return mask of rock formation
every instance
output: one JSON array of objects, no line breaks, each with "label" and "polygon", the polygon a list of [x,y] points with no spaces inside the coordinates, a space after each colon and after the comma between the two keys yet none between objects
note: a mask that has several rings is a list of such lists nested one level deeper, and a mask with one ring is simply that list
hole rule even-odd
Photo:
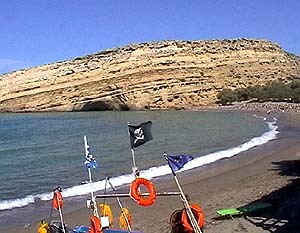
[{"label": "rock formation", "polygon": [[217,93],[224,88],[236,88],[265,83],[274,80],[281,80],[287,82],[293,79],[300,79],[300,64],[299,57],[285,52],[277,45],[269,41],[261,40],[238,39],[234,40],[182,41],[168,41],[134,44],[119,48],[111,49],[74,59],[17,71],[0,76],[0,112],[60,111],[103,110],[132,110],[191,109],[199,108],[215,104]]}]

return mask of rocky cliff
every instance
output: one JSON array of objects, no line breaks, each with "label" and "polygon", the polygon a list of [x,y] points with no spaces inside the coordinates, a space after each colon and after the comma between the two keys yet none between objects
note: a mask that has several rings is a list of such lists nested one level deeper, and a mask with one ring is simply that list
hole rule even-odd
[{"label": "rocky cliff", "polygon": [[0,76],[0,112],[54,111],[105,110],[124,110],[192,109],[215,104],[217,93],[224,88],[235,88],[258,84],[263,84],[269,81],[279,79],[287,82],[292,79],[300,78],[300,66],[299,57],[289,54],[272,42],[261,40],[239,39],[235,40],[183,41],[168,41],[134,44],[119,48],[106,50],[90,55],[69,60],[13,72]]}]

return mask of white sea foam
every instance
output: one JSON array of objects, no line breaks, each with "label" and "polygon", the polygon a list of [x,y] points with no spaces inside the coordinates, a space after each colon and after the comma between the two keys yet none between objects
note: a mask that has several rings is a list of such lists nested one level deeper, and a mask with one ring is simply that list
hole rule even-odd
[{"label": "white sea foam", "polygon": [[[204,156],[198,157],[186,164],[184,168],[180,170],[180,172],[202,166],[206,164],[212,163],[224,158],[229,158],[234,156],[253,147],[267,143],[267,142],[276,138],[279,131],[277,131],[278,126],[275,125],[277,120],[275,117],[272,122],[267,122],[270,130],[264,133],[260,136],[254,138],[240,145],[224,150],[208,154]],[[30,195],[20,199],[8,200],[0,201],[0,210],[4,210],[27,206],[28,205],[34,203],[37,199],[45,201],[52,199],[54,193],[46,193],[35,195]],[[93,190],[94,192],[97,191],[104,190],[105,186],[105,179],[91,184],[85,184],[79,185],[69,188],[63,189],[63,197],[69,197],[78,196],[88,194]],[[141,176],[148,179],[165,175],[172,173],[168,165],[162,165],[164,166],[152,167],[146,170],[141,170]],[[131,183],[134,178],[132,174],[125,174],[120,176],[111,178],[110,180],[112,184],[116,187],[126,184]],[[263,120],[267,120],[264,117]]]},{"label": "white sea foam", "polygon": [[20,198],[11,200],[5,200],[0,202],[0,210],[12,209],[14,208],[23,207],[28,205],[32,203],[34,203],[34,196],[30,195],[24,198]]}]

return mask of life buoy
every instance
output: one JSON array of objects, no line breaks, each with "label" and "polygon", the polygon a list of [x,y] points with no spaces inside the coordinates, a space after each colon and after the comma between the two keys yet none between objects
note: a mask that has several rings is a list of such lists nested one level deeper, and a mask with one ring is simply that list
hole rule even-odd
[{"label": "life buoy", "polygon": [[89,233],[103,233],[100,221],[98,217],[96,216],[92,216],[90,220]]},{"label": "life buoy", "polygon": [[[130,188],[130,196],[138,205],[145,206],[149,206],[153,204],[156,198],[156,193],[155,188],[152,182],[144,178],[137,178],[131,183]],[[140,194],[139,189],[140,185],[144,185],[148,189],[149,195],[149,197],[145,198]]]},{"label": "life buoy", "polygon": [[61,209],[63,205],[63,199],[62,195],[60,191],[55,191],[53,197],[52,201],[52,205],[54,209]]},{"label": "life buoy", "polygon": [[[190,207],[193,214],[197,222],[197,223],[201,229],[203,229],[204,223],[204,215],[203,211],[201,207],[195,204],[191,204]],[[187,215],[187,213],[185,209],[184,209],[182,213],[181,220],[182,223],[184,228],[185,228],[185,232],[192,233],[193,231],[194,233],[193,228]]]}]

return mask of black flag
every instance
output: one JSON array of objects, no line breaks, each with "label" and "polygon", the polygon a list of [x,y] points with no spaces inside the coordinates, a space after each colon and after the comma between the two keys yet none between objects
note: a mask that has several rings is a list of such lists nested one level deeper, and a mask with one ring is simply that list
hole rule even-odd
[{"label": "black flag", "polygon": [[151,130],[152,122],[150,121],[146,122],[144,122],[137,126],[135,126],[128,124],[130,138],[131,148],[134,148],[139,146],[153,139],[152,137]]}]

